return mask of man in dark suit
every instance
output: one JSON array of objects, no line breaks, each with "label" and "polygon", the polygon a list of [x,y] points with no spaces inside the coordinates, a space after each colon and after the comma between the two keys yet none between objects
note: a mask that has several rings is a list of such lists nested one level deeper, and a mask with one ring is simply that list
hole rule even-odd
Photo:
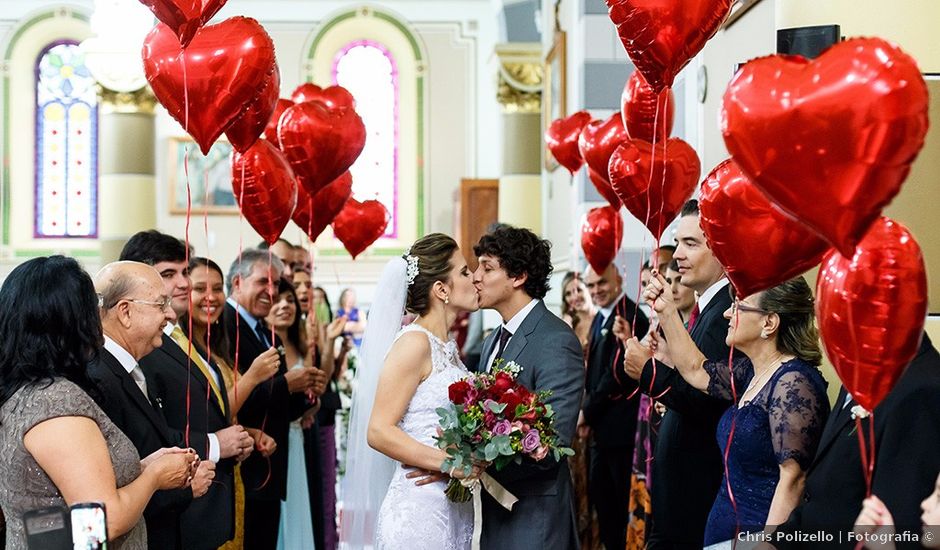
[{"label": "man in dark suit", "polygon": [[[187,507],[181,518],[183,547],[192,550],[217,548],[233,537],[235,524],[234,465],[253,450],[253,438],[239,425],[230,425],[227,392],[218,367],[191,344],[176,321],[166,324],[162,338],[162,345],[138,361],[147,379],[150,391],[161,404],[172,437],[181,445],[195,449],[201,459],[216,464],[216,477],[207,494]],[[121,253],[120,260],[141,262],[153,266],[161,276],[166,294],[172,298],[171,305],[177,320],[189,314],[191,286],[187,261],[188,251],[184,242],[172,236],[151,230],[137,233],[128,240]]]},{"label": "man in dark suit", "polygon": [[[652,524],[650,528],[647,549],[702,549],[706,521],[720,484],[723,467],[716,437],[717,423],[731,402],[712,397],[692,387],[672,368],[661,362],[646,361],[646,354],[639,360],[628,353],[624,366],[630,377],[639,380],[640,390],[664,404],[668,409],[660,425],[652,468],[651,493]],[[689,326],[691,338],[706,357],[713,360],[728,360],[729,349],[725,342],[729,323],[722,316],[732,301],[723,269],[709,249],[699,222],[698,201],[690,200],[683,206],[676,234],[677,247],[673,257],[678,263],[682,284],[695,290],[699,297],[690,317]]]},{"label": "man in dark suit", "polygon": [[[523,368],[516,381],[532,391],[550,390],[552,394],[547,401],[555,411],[555,425],[560,445],[569,446],[574,436],[583,388],[584,370],[581,346],[573,331],[558,317],[549,312],[542,301],[548,290],[548,279],[552,271],[549,242],[524,229],[500,226],[480,239],[473,252],[479,257],[479,265],[474,274],[474,283],[479,293],[479,306],[496,310],[503,320],[502,326],[485,340],[481,356],[483,370],[489,370],[497,359],[515,362]],[[522,464],[511,464],[497,473],[493,467],[488,472],[519,500],[510,513],[485,492],[483,496],[482,547],[490,550],[511,549],[524,547],[545,550],[576,550],[579,544],[575,525],[571,477],[566,456],[559,461],[547,457],[541,461],[524,460]]]},{"label": "man in dark suit", "polygon": [[[152,267],[136,262],[117,262],[104,267],[96,277],[95,284],[101,298],[102,321],[105,343],[98,358],[89,365],[88,374],[98,385],[101,395],[101,407],[134,444],[142,458],[160,449],[178,446],[167,425],[161,409],[161,403],[150,390],[149,383],[137,361],[162,344],[162,328],[176,317],[170,306],[171,297],[166,293],[160,276]],[[200,464],[190,488],[156,492],[144,512],[148,534],[148,549],[182,549],[180,515],[194,498],[205,494],[214,477],[215,465],[207,461]]]},{"label": "man in dark suit", "polygon": [[[894,518],[896,533],[921,533],[920,502],[932,492],[940,465],[940,454],[936,451],[940,443],[940,356],[925,333],[917,354],[895,386],[870,417],[862,418],[862,431],[868,436],[870,420],[874,418],[874,437],[877,445],[871,492],[882,500]],[[852,530],[866,492],[855,421],[852,417],[852,408],[857,404],[842,387],[826,425],[815,457],[807,473],[802,501],[772,536],[771,543],[778,548],[854,548],[857,542],[845,536]],[[815,533],[820,531],[833,535],[832,541],[814,543],[799,540],[795,533]],[[922,548],[918,542],[897,541],[897,548]]]},{"label": "man in dark suit", "polygon": [[600,538],[607,548],[623,548],[626,542],[626,528],[629,517],[629,492],[639,401],[636,395],[637,383],[623,373],[622,363],[624,356],[623,345],[613,332],[614,320],[620,316],[641,338],[649,329],[648,319],[622,291],[622,278],[615,264],[611,264],[600,274],[590,267],[585,271],[585,283],[598,310],[592,324],[585,387],[585,395],[579,422],[579,431],[592,433],[588,479],[590,501],[597,513]]},{"label": "man in dark suit", "polygon": [[[286,498],[289,424],[312,406],[304,394],[308,389],[313,389],[320,381],[322,371],[312,367],[288,369],[282,355],[278,374],[255,388],[245,401],[239,413],[239,419],[245,426],[259,429],[271,436],[277,444],[275,452],[266,459],[256,452],[246,459],[241,469],[246,494],[245,515],[245,548],[274,549],[277,544],[280,515],[280,501]],[[282,262],[276,256],[269,262],[268,252],[249,248],[232,264],[227,281],[230,292],[223,314],[223,324],[232,346],[231,356],[237,358],[237,369],[243,374],[249,369],[255,358],[272,347],[280,348],[281,341],[264,322],[273,305],[272,296],[283,268]]]}]

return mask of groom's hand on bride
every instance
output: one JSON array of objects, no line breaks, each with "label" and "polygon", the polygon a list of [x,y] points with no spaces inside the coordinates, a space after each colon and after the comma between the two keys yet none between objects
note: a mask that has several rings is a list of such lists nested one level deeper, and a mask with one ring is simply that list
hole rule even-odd
[{"label": "groom's hand on bride", "polygon": [[421,486],[426,485],[440,481],[448,480],[449,476],[444,472],[425,470],[408,465],[403,464],[402,468],[413,470],[404,476],[408,479],[415,479],[415,486]]}]

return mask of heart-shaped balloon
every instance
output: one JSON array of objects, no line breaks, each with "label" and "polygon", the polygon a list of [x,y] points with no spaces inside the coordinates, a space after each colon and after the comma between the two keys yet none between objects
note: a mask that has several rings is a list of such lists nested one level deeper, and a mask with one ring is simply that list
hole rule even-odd
[{"label": "heart-shaped balloon", "polygon": [[582,221],[581,232],[581,245],[586,258],[593,269],[598,274],[603,273],[615,258],[620,249],[622,240],[624,223],[618,211],[609,206],[590,209]]},{"label": "heart-shaped balloon", "polygon": [[355,108],[355,99],[351,93],[345,88],[341,86],[335,85],[324,88],[311,83],[304,83],[297,87],[293,92],[291,98],[294,103],[302,103],[310,101],[319,101],[330,107],[344,107]]},{"label": "heart-shaped balloon", "polygon": [[390,214],[384,205],[378,200],[368,200],[361,203],[354,198],[350,198],[336,217],[333,222],[334,233],[354,259],[367,248],[384,234],[390,220]]},{"label": "heart-shaped balloon", "polygon": [[671,138],[661,144],[656,145],[655,152],[651,143],[641,140],[630,140],[617,148],[611,156],[608,172],[612,187],[628,210],[649,229],[658,242],[668,225],[676,218],[682,207],[694,193],[701,170],[699,158],[693,148],[681,139]]},{"label": "heart-shaped balloon", "polygon": [[621,144],[629,140],[622,118],[618,112],[603,120],[595,120],[588,124],[581,133],[578,143],[581,154],[590,169],[609,183],[608,168],[610,158],[616,148]]},{"label": "heart-shaped balloon", "polygon": [[[277,65],[258,96],[247,105],[239,117],[235,119],[225,132],[234,149],[242,154],[255,143],[269,125],[276,108],[280,87],[280,75]],[[275,147],[278,142],[274,142]]]},{"label": "heart-shaped balloon", "polygon": [[578,111],[570,116],[553,121],[545,133],[544,137],[547,147],[555,159],[573,175],[583,165],[584,161],[578,149],[578,140],[582,130],[591,120],[591,115],[585,111]]},{"label": "heart-shaped balloon", "polygon": [[196,32],[208,22],[224,5],[227,0],[140,0],[142,4],[148,7],[160,21],[167,25],[176,35],[181,45],[185,48],[190,43]]},{"label": "heart-shaped balloon", "polygon": [[589,179],[597,190],[610,205],[618,211],[623,204],[611,186],[610,182],[606,178],[595,172],[592,168],[588,167],[588,175]]},{"label": "heart-shaped balloon", "polygon": [[799,57],[770,56],[749,62],[736,74],[725,93],[721,121],[725,142],[733,158],[771,200],[789,214],[808,225],[847,256],[851,256],[859,239],[899,190],[924,142],[928,124],[928,91],[915,61],[894,45],[878,38],[866,38],[837,43],[812,62]]},{"label": "heart-shaped balloon", "polygon": [[818,280],[816,311],[822,339],[828,356],[843,383],[856,401],[869,411],[873,411],[895,384],[918,350],[927,313],[927,276],[920,247],[908,230],[896,221],[882,217],[872,224],[868,232],[859,243],[852,257],[845,257],[833,250],[825,256]]},{"label": "heart-shaped balloon", "polygon": [[348,171],[319,191],[312,198],[302,186],[298,185],[298,205],[291,217],[299,227],[307,234],[311,241],[315,241],[341,210],[352,194],[352,174]]},{"label": "heart-shaped balloon", "polygon": [[672,131],[675,108],[675,99],[672,90],[668,89],[658,93],[654,92],[639,71],[634,71],[625,85],[621,98],[621,116],[628,135],[632,138],[657,143],[669,137]]},{"label": "heart-shaped balloon", "polygon": [[312,195],[340,176],[350,168],[362,152],[366,138],[365,127],[360,117],[353,109],[346,107],[330,108],[317,100],[291,106],[284,112],[279,123],[278,133],[282,149],[298,177],[299,182]]},{"label": "heart-shaped balloon", "polygon": [[280,236],[289,221],[297,203],[297,184],[289,164],[278,149],[265,140],[260,139],[243,154],[234,151],[232,158],[232,182],[234,194],[242,212],[249,223],[268,244],[273,245]]},{"label": "heart-shaped balloon", "polygon": [[740,169],[731,158],[717,166],[706,178],[702,185],[699,198],[700,223],[712,252],[724,268],[738,295],[742,299],[753,294],[773,287],[803,273],[818,264],[830,245],[809,229],[774,207],[763,194]]},{"label": "heart-shaped balloon", "polygon": [[294,105],[293,101],[281,98],[277,100],[277,101],[272,115],[264,131],[264,137],[270,142],[280,148],[280,143],[277,133],[279,121],[285,110]]},{"label": "heart-shaped balloon", "polygon": [[610,18],[616,25],[621,42],[629,56],[655,92],[671,87],[677,74],[702,49],[705,44],[717,31],[730,12],[731,0],[607,0]]},{"label": "heart-shaped balloon", "polygon": [[204,154],[258,94],[270,77],[276,65],[273,42],[260,24],[252,18],[234,17],[217,24],[202,28],[184,51],[170,27],[159,23],[145,38],[142,54],[146,76],[157,99],[196,141]]}]

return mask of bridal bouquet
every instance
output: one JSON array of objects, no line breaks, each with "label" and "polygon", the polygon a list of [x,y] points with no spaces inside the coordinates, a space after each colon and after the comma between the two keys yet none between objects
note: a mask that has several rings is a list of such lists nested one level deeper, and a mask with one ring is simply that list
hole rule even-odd
[{"label": "bridal bouquet", "polygon": [[[525,456],[540,461],[552,453],[556,460],[575,454],[572,449],[558,445],[554,424],[554,411],[545,401],[551,395],[550,391],[532,392],[515,381],[521,368],[517,363],[498,360],[489,373],[476,373],[449,386],[450,406],[437,409],[441,430],[437,439],[439,447],[445,450],[448,457],[441,466],[446,473],[460,469],[469,477],[475,464],[492,463],[498,471],[511,463],[520,464]],[[472,495],[470,488],[476,481],[451,479],[446,491],[447,496],[454,502],[468,502]]]}]

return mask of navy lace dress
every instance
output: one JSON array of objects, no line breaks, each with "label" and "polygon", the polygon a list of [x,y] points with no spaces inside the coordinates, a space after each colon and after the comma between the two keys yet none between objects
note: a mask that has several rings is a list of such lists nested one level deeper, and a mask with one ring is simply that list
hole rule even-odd
[{"label": "navy lace dress", "polygon": [[[799,359],[793,359],[781,365],[764,386],[750,401],[729,408],[720,419],[717,431],[718,442],[723,456],[727,456],[727,470],[708,518],[705,535],[705,546],[733,539],[738,531],[759,531],[764,527],[779,478],[779,465],[793,458],[804,472],[808,468],[815,453],[830,409],[826,391],[827,384],[817,368]],[[732,400],[731,375],[726,362],[707,362],[703,366],[711,377],[708,389],[710,395]],[[749,359],[743,358],[734,362],[734,381],[738,397],[744,392],[754,375],[753,367]],[[729,479],[737,511],[729,498]],[[729,449],[728,438],[734,424],[734,433]]]}]

